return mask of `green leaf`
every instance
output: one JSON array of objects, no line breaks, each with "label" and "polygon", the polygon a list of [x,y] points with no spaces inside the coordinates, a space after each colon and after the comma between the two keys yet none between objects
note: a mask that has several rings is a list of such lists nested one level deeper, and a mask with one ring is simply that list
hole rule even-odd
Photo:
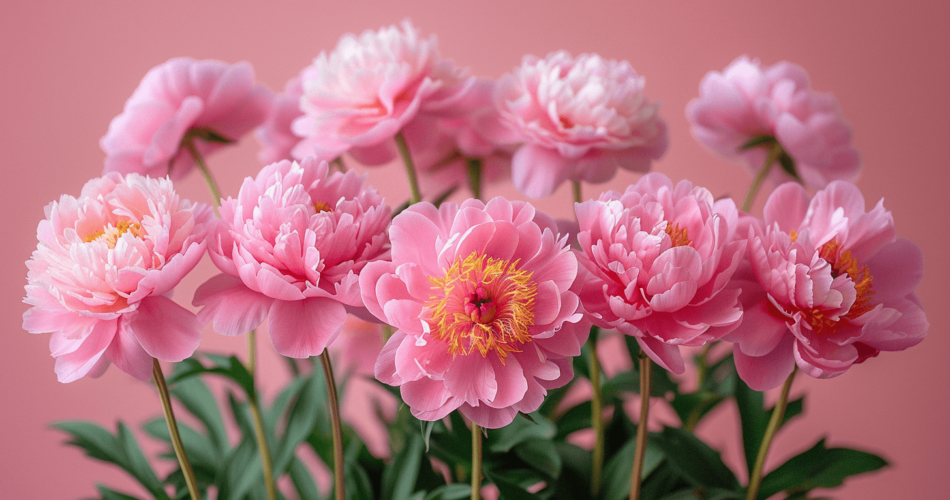
[{"label": "green leaf", "polygon": [[766,430],[770,416],[763,408],[764,402],[763,393],[752,389],[740,378],[736,383],[734,394],[740,418],[744,452],[748,473],[751,476],[763,436]]},{"label": "green leaf", "polygon": [[230,144],[236,142],[208,128],[192,128],[187,133],[183,141],[195,138],[203,140],[207,142],[225,144]]},{"label": "green leaf", "polygon": [[699,487],[678,491],[664,496],[659,500],[742,500],[745,496],[735,491],[726,490],[715,488],[708,489],[704,487]]},{"label": "green leaf", "polygon": [[561,473],[562,463],[556,447],[553,441],[545,439],[530,439],[521,443],[514,447],[515,454],[528,465],[552,479],[557,478]]},{"label": "green leaf", "polygon": [[[604,469],[601,498],[605,500],[621,500],[628,497],[631,488],[632,470],[636,444],[636,439],[631,439],[608,461]],[[664,459],[663,453],[648,439],[644,455],[644,462],[640,480],[646,480],[660,464]]]},{"label": "green leaf", "polygon": [[433,490],[423,498],[426,500],[460,500],[470,498],[471,490],[471,486],[467,484],[454,483],[441,486]]},{"label": "green leaf", "polygon": [[257,397],[252,376],[241,362],[234,356],[227,357],[204,352],[204,357],[212,362],[212,366],[205,366],[194,357],[188,358],[180,363],[173,375],[167,379],[168,385],[173,385],[187,378],[207,373],[220,375],[232,380],[240,386],[248,397]]},{"label": "green leaf", "polygon": [[780,167],[783,171],[789,175],[798,182],[801,184],[802,180],[797,171],[795,161],[787,152],[783,151],[778,158]]},{"label": "green leaf", "polygon": [[781,491],[792,493],[806,492],[816,488],[834,488],[842,485],[846,477],[877,470],[889,465],[886,460],[874,454],[847,448],[825,448],[825,439],[821,439],[810,449],[792,458],[767,475],[763,480],[758,498],[765,499]]},{"label": "green leaf", "polygon": [[592,410],[590,401],[584,401],[565,412],[561,417],[557,419],[557,428],[556,439],[563,439],[572,433],[583,429],[592,427]]},{"label": "green leaf", "polygon": [[370,479],[365,469],[356,462],[347,460],[344,467],[345,473],[344,482],[345,480],[346,500],[376,500]]},{"label": "green leaf", "polygon": [[244,498],[257,482],[261,482],[263,475],[256,443],[253,437],[245,437],[238,446],[232,450],[223,462],[215,482],[219,489],[217,500],[239,500]]},{"label": "green leaf", "polygon": [[310,472],[304,463],[295,457],[292,461],[288,470],[292,482],[300,500],[319,500],[320,496]]},{"label": "green leaf", "polygon": [[555,485],[555,498],[583,499],[590,498],[590,485],[592,465],[592,455],[590,451],[564,441],[557,441],[555,445],[562,462],[562,472]]},{"label": "green leaf", "polygon": [[686,394],[680,394],[670,402],[671,405],[687,429],[694,429],[696,425],[702,417],[706,415],[726,398],[713,392],[701,389],[695,392]]},{"label": "green leaf", "polygon": [[293,405],[290,409],[284,433],[274,450],[274,459],[275,475],[281,474],[289,465],[294,456],[295,451],[298,445],[306,440],[313,431],[318,421],[318,417],[323,413],[323,406],[326,399],[320,390],[319,381],[314,377],[310,377],[302,384]]},{"label": "green leaf", "polygon": [[677,471],[682,477],[695,486],[720,487],[726,489],[735,490],[739,488],[738,480],[732,472],[722,461],[719,453],[688,431],[681,428],[665,427],[662,433],[650,436],[648,443],[652,443],[660,449],[667,458],[667,463]]},{"label": "green leaf", "polygon": [[[221,458],[225,453],[219,453],[209,439],[185,423],[178,422],[179,433],[186,453],[197,477],[211,483],[217,473]],[[148,434],[171,445],[171,437],[166,423],[162,417],[147,422],[141,427]],[[170,460],[177,463],[177,457],[170,446],[165,456]]]},{"label": "green leaf", "polygon": [[96,484],[96,487],[101,496],[101,500],[139,500],[138,498],[124,493],[113,490],[105,486]]},{"label": "green leaf", "polygon": [[739,151],[745,151],[757,147],[770,147],[776,143],[777,141],[775,137],[771,135],[759,135],[751,138],[745,143],[739,147]]},{"label": "green leaf", "polygon": [[513,481],[510,479],[515,471],[505,471],[504,476],[496,471],[490,471],[486,470],[485,475],[491,482],[495,484],[499,491],[499,496],[500,500],[539,500],[538,496],[527,491],[526,487],[532,485],[521,485],[517,480]]},{"label": "green leaf", "polygon": [[512,423],[500,429],[489,431],[488,447],[489,451],[497,453],[506,453],[519,444],[533,438],[549,439],[553,438],[556,432],[556,426],[537,412],[530,415],[535,423],[522,418],[515,419]]},{"label": "green leaf", "polygon": [[420,435],[412,433],[403,447],[393,459],[393,462],[384,468],[382,480],[382,500],[400,500],[408,497],[415,490],[415,486],[423,456],[423,439]]},{"label": "green leaf", "polygon": [[118,432],[115,437],[107,430],[93,423],[80,421],[66,421],[52,424],[52,426],[69,434],[71,439],[66,443],[83,449],[89,457],[117,465],[128,473],[157,498],[162,499],[168,498],[162,487],[161,483],[139,447],[134,437],[125,425],[120,422],[118,426]]},{"label": "green leaf", "polygon": [[186,409],[201,421],[217,451],[223,454],[229,447],[226,430],[218,407],[213,395],[208,388],[200,378],[184,379],[170,389],[170,393],[179,400]]},{"label": "green leaf", "polygon": [[423,437],[425,446],[425,451],[428,452],[429,450],[429,445],[432,431],[437,421],[420,421],[420,432]]}]

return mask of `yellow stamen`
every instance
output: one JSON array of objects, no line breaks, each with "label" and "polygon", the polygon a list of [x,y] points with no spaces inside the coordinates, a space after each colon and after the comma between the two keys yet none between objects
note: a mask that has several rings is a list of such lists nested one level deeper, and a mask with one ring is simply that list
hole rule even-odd
[{"label": "yellow stamen", "polygon": [[[857,318],[873,309],[870,302],[874,294],[872,283],[873,278],[867,266],[860,266],[849,250],[842,250],[842,246],[837,240],[833,239],[819,248],[819,256],[831,265],[833,279],[843,274],[848,276],[854,284],[856,297],[848,312],[841,317],[851,319]],[[827,317],[818,308],[809,310],[802,310],[803,316],[818,334],[827,333],[833,333],[837,325],[837,321]]]},{"label": "yellow stamen", "polygon": [[688,236],[687,229],[674,222],[668,222],[665,229],[666,234],[668,234],[670,238],[672,247],[683,246],[689,246],[691,242]]},{"label": "yellow stamen", "polygon": [[534,324],[534,306],[537,293],[537,285],[532,279],[532,273],[518,268],[518,261],[511,262],[473,253],[464,259],[459,259],[447,270],[443,278],[431,277],[432,293],[426,305],[429,312],[429,322],[433,338],[446,343],[449,354],[469,354],[477,350],[484,357],[493,350],[503,363],[510,352],[521,352],[520,345],[532,341],[529,330]]},{"label": "yellow stamen", "polygon": [[313,205],[317,213],[324,212],[331,212],[333,211],[331,207],[326,203],[322,202],[314,202]]},{"label": "yellow stamen", "polygon": [[132,235],[138,238],[142,238],[145,234],[140,224],[126,221],[118,222],[114,227],[111,223],[101,230],[85,237],[84,241],[88,243],[97,240],[105,241],[110,249],[114,248],[119,238],[127,232],[131,232]]}]

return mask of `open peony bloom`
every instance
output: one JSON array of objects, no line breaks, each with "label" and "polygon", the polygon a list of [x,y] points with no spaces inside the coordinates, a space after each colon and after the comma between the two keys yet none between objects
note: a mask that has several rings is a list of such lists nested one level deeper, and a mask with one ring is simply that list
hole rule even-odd
[{"label": "open peony bloom", "polygon": [[738,212],[731,198],[715,201],[709,191],[684,180],[675,186],[665,175],[655,173],[646,175],[622,194],[611,191],[602,194],[600,198],[575,205],[579,224],[578,283],[575,287],[587,312],[594,324],[636,337],[642,349],[663,368],[681,374],[686,368],[677,346],[699,346],[722,337],[738,325],[742,317],[738,289],[728,285],[744,254],[745,242],[735,238]]},{"label": "open peony bloom", "polygon": [[405,136],[420,176],[420,181],[424,191],[437,193],[451,186],[470,186],[468,161],[474,158],[481,161],[481,184],[499,181],[507,177],[514,148],[507,144],[497,142],[481,131],[485,129],[497,129],[500,117],[492,97],[495,82],[489,79],[478,78],[466,98],[458,103],[457,116],[443,117],[419,117],[406,127]]},{"label": "open peony bloom", "polygon": [[464,76],[451,62],[440,57],[435,36],[424,40],[407,19],[399,26],[386,27],[376,31],[365,31],[358,37],[352,34],[344,35],[330,54],[323,52],[300,75],[303,93],[300,105],[304,115],[293,122],[293,132],[304,138],[292,151],[297,159],[315,154],[320,159],[331,160],[346,152],[365,165],[381,165],[395,158],[397,153],[394,136],[419,114],[440,114],[451,110],[459,100],[464,98],[475,79]]},{"label": "open peony bloom", "polygon": [[518,412],[530,413],[539,407],[548,390],[562,386],[573,377],[571,356],[578,356],[588,333],[576,295],[569,290],[577,270],[576,260],[551,219],[524,202],[496,198],[485,204],[471,198],[459,206],[448,202],[437,208],[428,203],[414,204],[395,218],[390,232],[393,262],[370,262],[360,275],[360,286],[367,309],[378,318],[398,329],[385,345],[376,365],[375,376],[384,383],[401,387],[401,396],[419,420],[439,420],[457,408],[477,425],[495,429],[509,424]]},{"label": "open peony bloom", "polygon": [[811,377],[826,378],[840,375],[853,365],[884,351],[902,350],[921,342],[929,327],[920,301],[914,291],[923,277],[923,255],[918,246],[908,240],[896,238],[893,219],[880,201],[870,212],[865,212],[865,202],[858,187],[836,180],[809,200],[802,186],[792,183],[784,184],[773,192],[766,204],[763,222],[750,217],[748,262],[736,276],[743,291],[741,299],[745,310],[742,325],[725,338],[734,343],[735,362],[740,376],[753,389],[764,390],[779,386],[796,365]]},{"label": "open peony bloom", "polygon": [[[758,173],[766,159],[768,149],[777,143],[791,161],[792,171],[774,166],[770,178],[777,183],[793,179],[791,175],[797,175],[806,185],[821,188],[833,180],[854,181],[860,173],[861,163],[859,154],[851,145],[851,128],[841,113],[836,100],[832,95],[811,90],[806,72],[798,66],[783,61],[762,70],[759,61],[742,56],[721,72],[709,72],[700,83],[700,96],[689,103],[686,109],[694,137],[712,151],[727,159],[740,160],[753,176]],[[760,141],[758,146],[743,148],[754,139]]]},{"label": "open peony bloom", "polygon": [[202,323],[213,322],[214,331],[226,335],[239,335],[254,329],[267,317],[270,337],[277,352],[287,357],[302,358],[318,355],[339,333],[349,311],[359,314],[363,309],[357,276],[368,262],[389,257],[389,243],[386,231],[390,221],[390,210],[373,188],[364,187],[364,179],[352,172],[328,174],[328,164],[309,157],[300,163],[283,161],[264,167],[256,178],[246,178],[237,198],[224,200],[219,210],[223,221],[209,238],[211,259],[223,273],[212,278],[196,290],[193,305],[205,306],[197,316]]},{"label": "open peony bloom", "polygon": [[112,120],[107,133],[99,142],[106,155],[105,171],[135,172],[156,176],[170,175],[177,179],[186,174],[194,164],[193,155],[187,150],[186,143],[191,142],[204,157],[230,142],[236,141],[264,122],[270,112],[273,99],[271,92],[261,84],[255,84],[253,70],[248,63],[229,64],[213,60],[198,61],[188,58],[176,58],[151,69],[126,103],[123,112]]},{"label": "open peony bloom", "polygon": [[59,382],[71,382],[87,375],[98,376],[112,363],[138,379],[148,380],[152,373],[152,358],[168,361],[181,361],[193,353],[200,341],[200,325],[194,315],[168,298],[168,294],[205,254],[207,232],[213,217],[210,207],[180,199],[167,178],[155,179],[132,174],[111,173],[87,182],[78,198],[66,195],[46,207],[46,219],[40,222],[37,231],[39,243],[27,265],[29,269],[25,301],[32,306],[23,316],[23,328],[31,333],[52,332],[50,346]]},{"label": "open peony bloom", "polygon": [[303,114],[300,110],[300,101],[303,91],[299,76],[288,81],[282,94],[275,96],[274,103],[272,110],[266,121],[256,132],[257,139],[263,146],[258,155],[259,160],[265,164],[269,164],[283,160],[289,160],[293,158],[291,150],[303,139],[292,132],[292,122]]},{"label": "open peony bloom", "polygon": [[525,55],[521,67],[500,79],[495,91],[495,100],[505,129],[495,130],[496,137],[524,143],[513,156],[512,175],[515,186],[525,195],[535,198],[547,197],[565,180],[605,183],[615,175],[618,167],[637,172],[648,172],[652,161],[661,157],[667,149],[668,140],[665,122],[659,117],[659,104],[648,101],[643,93],[644,81],[626,61],[606,60],[595,54],[583,54],[574,59],[565,51],[550,53],[545,59]]}]

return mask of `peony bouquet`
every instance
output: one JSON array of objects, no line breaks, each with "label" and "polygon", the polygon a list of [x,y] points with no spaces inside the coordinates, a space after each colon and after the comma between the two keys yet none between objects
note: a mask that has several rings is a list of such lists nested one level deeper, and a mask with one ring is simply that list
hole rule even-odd
[{"label": "peony bouquet", "polygon": [[[670,145],[660,105],[646,95],[645,79],[627,62],[561,51],[524,58],[520,67],[496,80],[474,77],[441,56],[436,41],[407,22],[342,38],[276,94],[256,82],[250,64],[176,58],[149,70],[99,143],[106,157],[103,175],[47,206],[28,268],[23,329],[48,334],[59,381],[99,376],[111,365],[142,381],[154,381],[165,417],[145,423],[144,432],[171,447],[170,453],[148,459],[125,424],[116,433],[79,420],[55,424],[91,457],[125,469],[154,499],[481,499],[798,499],[888,464],[871,453],[817,443],[782,464],[766,466],[771,440],[787,421],[803,413],[803,400],[788,398],[797,375],[830,379],[886,351],[900,351],[921,342],[929,326],[916,290],[924,271],[920,247],[896,236],[893,217],[880,201],[870,209],[854,182],[862,165],[835,97],[811,89],[806,71],[786,61],[765,67],[747,56],[705,76],[686,111],[696,141],[749,170],[752,184],[741,204],[686,181],[648,172]],[[712,410],[730,399],[738,405],[747,471],[733,471],[692,431]],[[255,131],[264,167],[235,193],[220,193],[207,158]],[[563,182],[573,184],[574,220],[554,220],[525,200],[483,196],[485,185],[509,180],[529,200],[550,196]],[[259,392],[258,331],[288,363],[290,382],[269,402]],[[385,201],[357,170],[401,163],[412,196],[405,203]],[[247,338],[246,352],[197,352],[203,329]],[[218,271],[188,299],[171,292],[206,254]],[[205,178],[211,195],[206,204],[182,199],[172,184],[195,170]],[[585,197],[620,168],[644,174],[626,189]],[[774,185],[761,216],[750,213],[756,195]],[[138,498],[99,485],[102,500]],[[782,387],[775,406],[766,410],[762,391]]]}]

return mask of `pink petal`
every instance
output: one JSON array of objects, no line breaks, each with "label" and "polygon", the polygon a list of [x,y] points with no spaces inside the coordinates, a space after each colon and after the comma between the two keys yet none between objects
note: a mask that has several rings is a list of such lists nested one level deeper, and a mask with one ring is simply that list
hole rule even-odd
[{"label": "pink petal", "polygon": [[512,160],[512,180],[517,189],[530,198],[543,198],[549,196],[562,183],[569,177],[570,163],[554,150],[539,146],[525,144],[515,153]]},{"label": "pink petal", "polygon": [[744,354],[736,344],[733,349],[735,364],[740,377],[752,390],[763,391],[780,386],[793,370],[795,366],[795,360],[793,356],[793,346],[795,342],[793,335],[786,335],[778,345],[770,352],[762,356],[757,357]]},{"label": "pink petal", "polygon": [[640,346],[647,355],[663,368],[673,373],[680,374],[685,371],[685,365],[681,355],[677,346],[666,344],[650,337],[636,337]]},{"label": "pink petal", "polygon": [[205,306],[197,315],[198,321],[203,325],[212,322],[214,330],[223,335],[231,336],[244,334],[256,328],[263,322],[274,300],[262,294],[253,291],[246,287],[241,280],[225,274],[220,274],[208,280],[197,289],[192,303],[196,306]]},{"label": "pink petal", "polygon": [[[59,382],[64,383],[72,382],[88,374],[98,363],[115,336],[118,320],[97,321],[97,323],[86,337],[80,341],[80,345],[70,352],[60,355],[52,354],[56,357],[55,370]],[[51,340],[51,347],[58,334],[54,334]]]},{"label": "pink petal", "polygon": [[117,333],[106,351],[108,358],[121,370],[142,381],[148,381],[152,378],[153,358],[142,347],[136,338],[125,328],[126,318],[121,318],[118,323]]},{"label": "pink petal", "polygon": [[151,296],[141,301],[138,308],[125,324],[125,329],[132,334],[150,356],[165,361],[178,362],[192,355],[199,345],[201,334],[201,326],[194,314],[164,296]]},{"label": "pink petal", "polygon": [[268,321],[268,328],[271,340],[277,352],[284,356],[301,359],[321,354],[340,332],[346,318],[346,312],[343,305],[331,299],[312,298],[298,301],[275,301],[271,308]]}]

